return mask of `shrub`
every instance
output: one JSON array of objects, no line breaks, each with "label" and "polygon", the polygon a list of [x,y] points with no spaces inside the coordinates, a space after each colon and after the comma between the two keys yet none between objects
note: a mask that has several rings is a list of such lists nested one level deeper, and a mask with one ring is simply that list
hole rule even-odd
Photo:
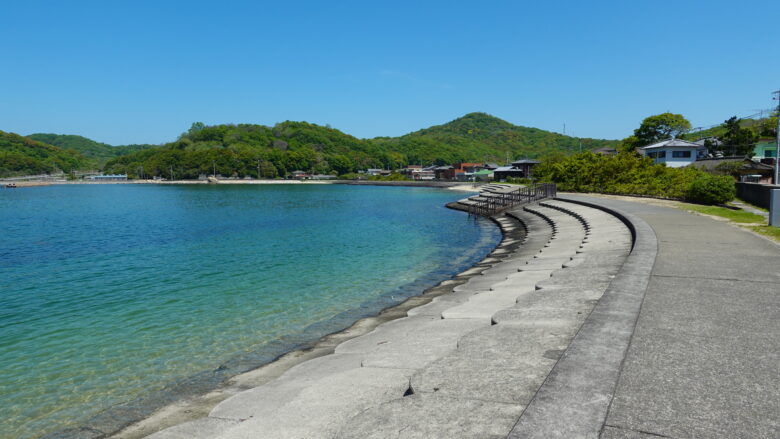
[{"label": "shrub", "polygon": [[630,153],[623,153],[613,156],[603,156],[587,152],[566,157],[558,156],[545,159],[534,169],[534,176],[541,182],[556,182],[560,191],[589,192],[624,195],[647,196],[691,201],[710,204],[724,203],[734,197],[735,189],[732,178],[725,176],[713,176],[693,167],[677,168],[669,168],[662,164],[654,164],[651,159],[640,157]]},{"label": "shrub", "polygon": [[703,173],[695,178],[688,188],[685,198],[688,201],[705,204],[722,204],[732,200],[737,195],[733,178],[726,176],[719,176]]}]

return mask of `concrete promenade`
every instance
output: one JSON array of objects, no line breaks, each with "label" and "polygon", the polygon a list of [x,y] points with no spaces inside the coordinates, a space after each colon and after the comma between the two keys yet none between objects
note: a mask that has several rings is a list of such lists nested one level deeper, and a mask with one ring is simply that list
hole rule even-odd
[{"label": "concrete promenade", "polygon": [[[331,354],[299,364],[264,386],[240,390],[215,407],[207,417],[157,432],[153,439],[198,438],[552,438],[780,438],[780,246],[725,223],[674,209],[597,197],[565,195],[557,199],[512,209],[496,218],[508,236],[484,262],[440,286],[447,292],[366,334],[338,344]],[[516,230],[528,230],[518,240]]]},{"label": "concrete promenade", "polygon": [[569,195],[564,198],[589,201],[631,213],[651,226],[658,239],[658,253],[652,270],[641,310],[601,434],[602,438],[644,438],[663,437],[686,438],[780,438],[780,246],[725,223],[670,208],[600,198]]}]

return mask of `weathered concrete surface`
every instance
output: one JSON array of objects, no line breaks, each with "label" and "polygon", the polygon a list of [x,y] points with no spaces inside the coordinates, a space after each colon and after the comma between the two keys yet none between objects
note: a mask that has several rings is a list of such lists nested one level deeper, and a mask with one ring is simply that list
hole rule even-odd
[{"label": "weathered concrete surface", "polygon": [[260,437],[283,438],[333,437],[340,427],[352,416],[380,402],[395,400],[408,388],[408,381],[412,371],[402,369],[363,367],[321,376],[314,384],[306,386],[293,398],[281,404],[270,398],[264,401],[265,409],[261,415],[255,413],[217,437],[244,438],[248,439]]},{"label": "weathered concrete surface", "polygon": [[209,438],[238,425],[241,421],[230,419],[223,419],[212,417],[208,417],[181,424],[164,430],[148,436],[149,439],[192,439]]},{"label": "weathered concrete surface", "polygon": [[[408,317],[381,324],[369,333],[340,343],[333,354],[300,364],[266,385],[239,393],[218,405],[202,425],[210,427],[197,437],[207,438],[410,437],[506,437],[565,351],[624,262],[630,248],[630,232],[617,219],[601,211],[577,205],[568,207],[536,205],[514,211],[496,221],[506,229],[527,229],[525,238],[505,240],[489,259],[454,279],[449,292],[408,313]],[[199,424],[181,425],[178,432],[190,431]],[[178,434],[173,428],[160,434]]]},{"label": "weathered concrete surface", "polygon": [[[658,252],[633,334],[616,327],[622,314],[610,314],[603,320],[604,329],[631,339],[606,418],[600,428],[579,437],[626,438],[665,437],[750,438],[776,438],[780,429],[780,343],[780,249],[776,244],[723,223],[677,210],[643,204],[578,196],[566,196],[573,199],[590,201],[631,213],[651,226],[658,238]],[[553,425],[568,417],[568,410],[582,410],[582,403],[571,404],[562,398],[558,401],[555,416],[550,412],[547,420]],[[578,369],[553,373],[567,379],[560,387],[566,392],[579,383],[588,382]],[[640,278],[625,278],[626,291],[639,291],[644,281]],[[623,269],[638,269],[649,262],[629,259]],[[515,437],[533,437],[517,427]],[[575,437],[564,432],[543,437]],[[565,355],[575,354],[574,342]],[[525,413],[518,427],[529,420]],[[612,355],[608,349],[599,355]]]},{"label": "weathered concrete surface", "polygon": [[[581,276],[595,269],[590,267],[563,269],[558,265],[555,274],[571,272],[568,276],[580,278],[581,293],[572,288],[555,286],[545,289],[534,288],[523,292],[517,286],[538,275],[536,284],[548,281],[550,270],[519,272],[508,276],[506,280],[491,287],[491,292],[475,294],[458,306],[443,312],[444,319],[455,317],[481,319],[491,314],[495,325],[474,331],[460,339],[457,349],[416,372],[410,381],[414,396],[388,402],[362,413],[349,421],[363,435],[370,436],[372,432],[383,432],[374,436],[425,437],[499,437],[507,435],[511,427],[501,418],[492,423],[476,415],[473,425],[460,431],[452,431],[451,426],[472,418],[472,414],[462,410],[467,401],[507,404],[515,409],[522,409],[533,397],[609,283],[601,281],[605,272],[617,272],[630,247],[616,240],[608,252],[623,251],[623,259],[613,261],[611,266],[598,268],[600,275],[594,289],[586,287]],[[554,232],[550,245],[543,248],[534,261],[544,262],[548,251],[568,255],[564,260],[571,260],[586,234],[583,224],[564,213],[534,205],[529,210],[566,228],[565,232]],[[605,213],[590,210],[588,217],[610,223]],[[611,233],[617,236],[620,223],[612,217],[612,225],[619,225]],[[625,243],[631,242],[629,232],[623,227]],[[420,412],[425,419],[410,418]],[[475,424],[483,430],[473,430]]]},{"label": "weathered concrete surface", "polygon": [[[494,439],[505,438],[515,421],[522,411],[522,406],[480,400],[451,398],[434,394],[419,394],[396,400],[376,408],[369,409],[360,416],[352,419],[349,424],[344,426],[336,437],[346,439],[376,438],[380,439],[391,438],[418,439],[441,438],[457,438]],[[382,419],[386,422],[377,425],[375,419]]]},{"label": "weathered concrete surface", "polygon": [[472,278],[459,284],[454,291],[408,313],[411,317],[384,324],[371,333],[338,346],[336,354],[302,364],[267,385],[237,395],[213,410],[211,418],[161,432],[160,439],[190,436],[199,438],[312,437],[346,438],[381,437],[540,437],[646,438],[655,437],[777,437],[780,402],[778,338],[780,331],[780,249],[774,244],[715,221],[678,211],[640,204],[571,196],[617,209],[630,224],[637,239],[633,244],[625,227],[608,214],[557,200],[514,213],[541,232],[498,249],[492,261],[471,271]]}]

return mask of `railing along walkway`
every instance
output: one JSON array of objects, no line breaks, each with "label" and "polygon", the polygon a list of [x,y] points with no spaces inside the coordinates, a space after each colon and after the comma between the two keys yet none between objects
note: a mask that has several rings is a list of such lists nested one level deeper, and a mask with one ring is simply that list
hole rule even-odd
[{"label": "railing along walkway", "polygon": [[555,197],[557,193],[557,186],[553,183],[542,183],[517,188],[513,190],[498,192],[490,192],[490,194],[482,194],[469,198],[468,209],[469,214],[484,216],[491,216],[501,211],[515,206],[540,200],[542,199]]}]

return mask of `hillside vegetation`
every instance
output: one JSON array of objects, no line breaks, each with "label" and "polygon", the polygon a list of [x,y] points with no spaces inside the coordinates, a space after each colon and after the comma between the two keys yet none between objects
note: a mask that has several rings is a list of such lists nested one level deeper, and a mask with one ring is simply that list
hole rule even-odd
[{"label": "hillside vegetation", "polygon": [[[775,130],[777,126],[777,116],[754,119],[749,118],[743,119],[738,119],[739,127],[746,128],[751,130],[760,138],[773,138],[775,135]],[[722,124],[702,130],[684,134],[682,138],[693,141],[710,137],[723,137],[727,132],[727,127]]]},{"label": "hillside vegetation", "polygon": [[410,164],[447,164],[459,161],[485,162],[492,161],[503,163],[506,158],[536,157],[555,152],[570,152],[578,148],[581,140],[584,149],[617,145],[617,141],[594,139],[578,139],[538,129],[516,126],[495,117],[482,113],[472,113],[451,122],[394,138],[359,139],[335,129],[304,122],[284,122],[271,127],[249,124],[207,126],[197,123],[177,140],[160,148],[140,151],[110,160],[105,167],[106,172],[126,173],[131,176],[152,175],[180,178],[195,178],[200,174],[216,173],[226,176],[275,178],[296,170],[318,173],[345,174],[368,168],[397,168]]},{"label": "hillside vegetation", "polygon": [[31,139],[52,145],[64,149],[70,149],[79,153],[88,158],[92,159],[95,167],[101,167],[109,160],[116,157],[138,151],[158,147],[154,145],[145,144],[116,146],[94,141],[85,137],[77,135],[67,135],[47,133],[37,133],[26,136]]},{"label": "hillside vegetation", "polygon": [[710,174],[695,167],[671,168],[661,164],[654,164],[652,159],[625,152],[612,156],[607,156],[586,152],[569,156],[550,156],[534,169],[534,176],[542,182],[556,182],[560,191],[601,193],[608,194],[659,197],[705,204],[721,204],[732,200],[735,196],[734,179],[730,176]]},{"label": "hillside vegetation", "polygon": [[0,177],[8,177],[22,175],[30,175],[61,172],[69,172],[74,169],[81,169],[89,162],[83,155],[71,150],[67,150],[12,133],[0,131]]},{"label": "hillside vegetation", "polygon": [[505,163],[507,155],[512,160],[520,157],[537,158],[555,152],[571,153],[579,151],[580,146],[584,150],[617,145],[618,141],[601,139],[577,138],[539,129],[515,125],[484,113],[471,113],[446,124],[431,127],[396,138],[378,138],[373,140],[389,148],[404,153],[411,163],[425,163],[436,162],[442,164],[460,161],[491,162]]}]

